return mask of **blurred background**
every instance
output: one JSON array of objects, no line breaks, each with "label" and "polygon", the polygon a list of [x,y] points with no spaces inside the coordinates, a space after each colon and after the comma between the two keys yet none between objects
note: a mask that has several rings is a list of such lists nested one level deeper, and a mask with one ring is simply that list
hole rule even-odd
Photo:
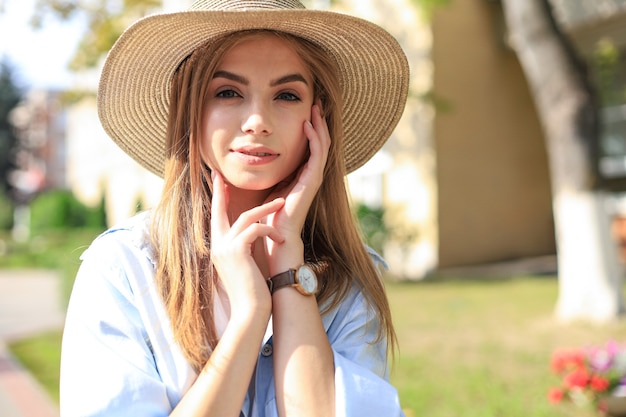
[{"label": "blurred background", "polygon": [[[400,41],[412,67],[410,93],[405,113],[389,141],[371,161],[347,177],[353,204],[367,243],[381,253],[390,265],[385,277],[401,343],[392,380],[398,388],[408,416],[525,416],[596,415],[591,407],[554,406],[546,400],[546,391],[554,382],[548,365],[552,351],[562,346],[584,346],[625,339],[623,281],[626,248],[626,0],[311,0],[303,2],[310,8],[333,10],[361,17],[383,26]],[[94,237],[108,227],[157,203],[162,181],[135,163],[113,144],[101,128],[96,111],[96,94],[100,69],[107,52],[125,27],[146,14],[185,9],[192,1],[156,0],[0,0],[0,300],[22,300],[18,310],[8,301],[0,309],[0,327],[12,328],[0,333],[9,346],[5,353],[28,371],[35,369],[36,382],[43,385],[54,416],[58,394],[58,354],[64,310],[82,251]],[[20,403],[7,393],[5,402],[17,413]],[[54,282],[53,290],[40,292],[44,282]],[[58,300],[51,306],[38,297]]]}]

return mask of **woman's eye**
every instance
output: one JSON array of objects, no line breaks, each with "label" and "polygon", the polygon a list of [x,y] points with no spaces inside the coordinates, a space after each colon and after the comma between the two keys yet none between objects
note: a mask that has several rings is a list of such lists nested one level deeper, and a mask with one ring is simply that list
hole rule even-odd
[{"label": "woman's eye", "polygon": [[300,98],[296,95],[292,93],[286,92],[282,92],[284,93],[280,93],[277,97],[277,99],[281,100],[290,101],[300,101]]},{"label": "woman's eye", "polygon": [[240,97],[240,96],[236,91],[232,90],[221,90],[223,91],[219,91],[216,95],[216,97],[221,98],[231,98]]}]

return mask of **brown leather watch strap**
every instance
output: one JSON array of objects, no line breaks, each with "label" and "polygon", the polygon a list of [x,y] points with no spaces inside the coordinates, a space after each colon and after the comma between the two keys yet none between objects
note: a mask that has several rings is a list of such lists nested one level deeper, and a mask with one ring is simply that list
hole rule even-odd
[{"label": "brown leather watch strap", "polygon": [[266,281],[269,288],[271,294],[280,289],[285,287],[294,285],[296,282],[296,269],[289,269],[270,278]]}]

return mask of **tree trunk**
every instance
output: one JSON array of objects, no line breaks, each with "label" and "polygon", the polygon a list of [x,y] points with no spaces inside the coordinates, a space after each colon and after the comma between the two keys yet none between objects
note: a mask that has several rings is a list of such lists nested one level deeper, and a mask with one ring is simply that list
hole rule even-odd
[{"label": "tree trunk", "polygon": [[623,303],[621,279],[622,273],[617,254],[617,248],[610,232],[610,221],[607,206],[607,194],[595,189],[596,180],[595,145],[597,138],[597,115],[593,94],[584,70],[554,21],[548,0],[502,0],[511,43],[526,76],[544,132],[550,168],[559,274],[559,296],[556,309],[557,318],[565,320],[584,319],[596,321],[606,321],[616,317],[623,311]]}]

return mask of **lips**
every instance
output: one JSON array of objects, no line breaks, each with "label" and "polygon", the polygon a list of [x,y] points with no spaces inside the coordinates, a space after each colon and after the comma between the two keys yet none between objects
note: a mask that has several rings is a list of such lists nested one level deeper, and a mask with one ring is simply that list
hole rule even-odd
[{"label": "lips", "polygon": [[239,147],[232,150],[234,152],[235,152],[250,156],[260,157],[277,156],[278,154],[271,149],[266,147],[254,146],[246,146],[242,147]]},{"label": "lips", "polygon": [[263,152],[254,152],[244,151],[240,151],[240,153],[242,153],[246,155],[262,157],[269,156],[273,155],[274,154]]},{"label": "lips", "polygon": [[270,149],[266,147],[256,146],[246,146],[237,148],[231,150],[231,152],[246,164],[257,165],[271,162],[272,161],[279,157],[279,154]]}]

